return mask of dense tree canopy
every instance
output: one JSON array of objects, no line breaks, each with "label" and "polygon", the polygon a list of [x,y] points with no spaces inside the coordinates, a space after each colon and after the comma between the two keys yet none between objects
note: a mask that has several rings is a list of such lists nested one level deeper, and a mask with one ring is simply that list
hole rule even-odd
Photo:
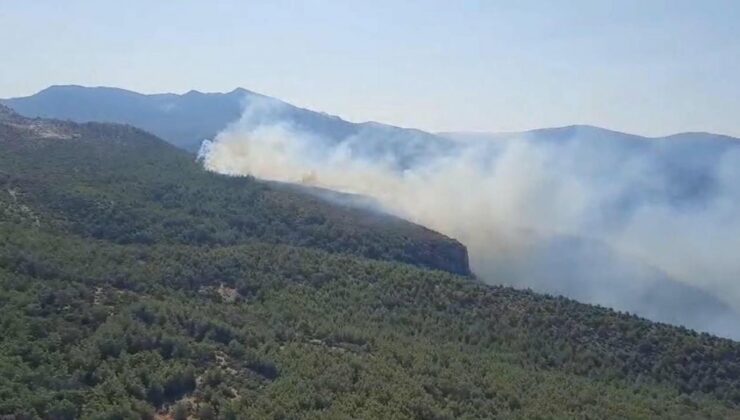
[{"label": "dense tree canopy", "polygon": [[256,180],[221,177],[203,172],[184,154],[135,129],[120,126],[43,123],[31,133],[26,122],[20,127],[6,122],[0,129],[0,414],[22,418],[188,418],[492,418],[731,418],[740,416],[740,344],[558,297],[480,284],[467,275],[464,251],[456,242],[400,220],[331,205],[315,197]]}]

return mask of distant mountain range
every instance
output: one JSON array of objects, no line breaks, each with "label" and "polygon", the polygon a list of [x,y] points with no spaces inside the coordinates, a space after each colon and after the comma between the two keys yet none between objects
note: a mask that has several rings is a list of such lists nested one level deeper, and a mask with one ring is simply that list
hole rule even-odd
[{"label": "distant mountain range", "polygon": [[703,132],[686,132],[665,136],[649,137],[626,133],[590,125],[578,124],[567,126],[535,129],[526,131],[504,132],[464,131],[439,132],[435,134],[443,137],[463,141],[484,141],[509,140],[523,136],[533,139],[556,141],[576,137],[590,137],[617,138],[622,141],[643,141],[647,139],[671,139],[675,140],[688,139],[693,139],[705,141],[724,140],[740,140],[734,137]]},{"label": "distant mountain range", "polygon": [[386,158],[390,156],[403,167],[413,166],[417,162],[455,151],[461,143],[476,143],[495,150],[500,142],[521,139],[544,143],[561,143],[571,141],[588,141],[598,148],[620,147],[621,153],[638,152],[654,145],[644,140],[669,140],[670,144],[663,147],[666,160],[710,161],[740,139],[708,133],[683,133],[657,138],[650,138],[584,125],[537,129],[529,131],[504,133],[472,132],[452,132],[432,133],[373,122],[353,123],[336,116],[297,107],[279,100],[241,88],[225,93],[205,93],[193,90],[183,94],[143,94],[119,88],[61,85],[50,87],[30,96],[5,99],[0,99],[0,103],[27,117],[51,118],[79,122],[110,122],[128,124],[144,129],[183,149],[193,152],[198,150],[203,140],[212,139],[230,125],[238,122],[244,113],[260,105],[259,115],[250,115],[250,124],[289,123],[294,129],[337,143],[353,139],[361,139],[351,143],[357,155],[373,158]]},{"label": "distant mountain range", "polygon": [[203,138],[210,138],[228,124],[238,119],[242,111],[243,98],[254,94],[242,89],[223,94],[208,94],[192,91],[182,95],[172,94],[162,94],[146,95],[122,89],[105,87],[53,86],[27,97],[8,99],[1,102],[25,116],[53,118],[83,122],[93,121],[123,123],[136,126],[163,138],[176,146],[190,150],[196,149]]},{"label": "distant mountain range", "polygon": [[373,122],[357,123],[348,122],[338,117],[293,106],[282,101],[239,88],[227,93],[204,93],[193,90],[181,95],[169,93],[161,94],[144,94],[117,88],[67,85],[50,87],[30,96],[0,100],[1,103],[28,117],[42,117],[84,122],[94,121],[130,124],[148,131],[185,150],[197,151],[203,139],[212,139],[230,124],[237,122],[242,114],[256,102],[276,105],[260,114],[258,124],[289,120],[296,129],[308,131],[324,138],[339,141],[353,136],[376,138],[386,148],[403,143],[403,149],[408,150],[408,143],[413,142],[416,146],[413,155],[409,154],[408,159],[418,157],[420,153],[428,153],[450,147],[450,141],[433,134],[413,129],[406,129]]},{"label": "distant mountain range", "polygon": [[[294,106],[273,98],[241,88],[225,93],[205,93],[193,90],[183,94],[143,94],[119,88],[105,87],[88,87],[73,85],[55,85],[29,96],[4,99],[0,102],[24,116],[62,119],[77,122],[113,122],[133,125],[150,132],[183,149],[196,151],[204,139],[212,139],[230,124],[238,121],[243,113],[254,101],[265,100],[281,105],[264,117],[262,122],[289,121],[297,128],[337,140],[360,135],[366,138],[371,133],[389,143],[405,142],[424,143],[420,148],[433,147],[443,151],[450,146],[450,140],[472,142],[515,139],[524,137],[541,141],[560,141],[576,138],[589,138],[638,144],[649,138],[586,125],[577,125],[508,133],[486,132],[449,132],[431,133],[415,129],[402,128],[375,122],[352,123],[336,116]],[[737,139],[732,137],[708,133],[681,133],[652,139],[665,139],[683,143],[690,146],[698,142],[720,142]]]}]

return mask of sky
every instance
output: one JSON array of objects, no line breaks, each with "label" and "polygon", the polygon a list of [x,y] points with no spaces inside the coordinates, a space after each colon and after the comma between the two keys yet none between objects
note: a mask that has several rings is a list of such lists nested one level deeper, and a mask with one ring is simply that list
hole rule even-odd
[{"label": "sky", "polygon": [[653,137],[685,131],[705,131],[740,136],[740,1],[698,0],[444,1],[429,0],[303,1],[160,1],[0,0],[0,49],[4,58],[0,70],[0,97],[27,96],[55,83],[121,87],[142,92],[230,91],[239,86],[301,106],[334,114],[352,121],[376,121],[434,131],[510,131],[575,124],[589,124]]}]

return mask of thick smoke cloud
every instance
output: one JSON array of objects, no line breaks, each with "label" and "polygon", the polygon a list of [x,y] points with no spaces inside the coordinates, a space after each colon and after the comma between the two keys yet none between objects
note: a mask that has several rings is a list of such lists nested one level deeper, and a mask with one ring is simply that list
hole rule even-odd
[{"label": "thick smoke cloud", "polygon": [[266,99],[250,103],[242,119],[202,146],[201,155],[207,169],[229,174],[249,174],[266,179],[309,184],[373,197],[388,211],[456,238],[468,246],[473,270],[483,281],[525,287],[625,310],[660,321],[675,323],[727,336],[740,337],[740,214],[740,146],[731,139],[699,134],[660,139],[647,139],[589,127],[572,127],[485,138],[446,139],[427,135],[422,145],[412,131],[388,131],[387,127],[372,124],[345,136],[325,136],[284,117],[283,105]]}]

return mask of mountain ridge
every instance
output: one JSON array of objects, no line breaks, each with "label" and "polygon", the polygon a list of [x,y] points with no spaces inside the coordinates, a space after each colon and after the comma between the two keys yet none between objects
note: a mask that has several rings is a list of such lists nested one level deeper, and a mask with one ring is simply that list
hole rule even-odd
[{"label": "mountain ridge", "polygon": [[308,111],[334,119],[338,119],[346,123],[356,125],[375,125],[419,132],[440,137],[457,136],[504,136],[549,131],[555,131],[577,129],[586,129],[638,137],[646,139],[660,139],[692,135],[698,135],[724,138],[728,140],[740,140],[740,138],[731,135],[702,131],[682,131],[664,135],[649,136],[583,123],[577,123],[558,126],[536,128],[524,130],[502,131],[479,130],[467,131],[440,131],[436,132],[410,127],[391,125],[371,120],[355,122],[347,120],[340,116],[322,111],[315,111],[304,107],[296,106],[277,98],[241,87],[237,87],[228,92],[214,91],[201,91],[194,88],[183,93],[169,92],[142,93],[128,88],[99,85],[95,86],[90,86],[75,84],[59,84],[50,86],[30,95],[0,98],[0,103],[9,104],[11,108],[22,100],[26,100],[33,97],[53,92],[78,92],[86,90],[93,90],[119,93],[123,95],[141,97],[155,97],[172,98],[190,96],[236,96],[246,94],[271,99],[304,111]]},{"label": "mountain ridge", "polygon": [[[231,124],[237,122],[250,101],[261,100],[268,101],[282,108],[274,119],[287,117],[293,120],[298,127],[307,126],[330,138],[341,139],[363,130],[379,130],[387,132],[402,132],[425,138],[435,138],[434,134],[412,128],[397,127],[373,121],[355,123],[334,115],[292,105],[284,101],[239,87],[227,93],[190,91],[182,94],[170,93],[157,93],[145,94],[122,88],[101,86],[89,87],[78,85],[54,85],[29,96],[0,99],[1,103],[28,117],[40,117],[72,120],[76,122],[101,121],[132,124],[151,132],[180,147],[190,151],[197,151],[202,140],[211,139]],[[163,124],[157,124],[157,119],[171,120],[168,124],[182,124],[187,129],[173,130]],[[209,120],[196,125],[191,119],[197,116]],[[447,140],[436,138],[439,143]],[[198,113],[209,111],[208,115]],[[172,115],[179,112],[183,115]]]},{"label": "mountain ridge", "polygon": [[659,136],[646,136],[588,124],[568,124],[570,125],[538,128],[519,131],[505,131],[501,132],[484,130],[480,131],[448,131],[434,132],[439,136],[461,140],[466,140],[473,139],[484,140],[488,139],[493,140],[518,136],[538,135],[553,133],[570,133],[580,130],[584,130],[599,134],[619,135],[627,137],[638,138],[645,140],[657,140],[695,136],[722,139],[729,141],[740,141],[740,138],[729,135],[715,133],[702,131],[690,131],[678,132],[671,134]]}]

